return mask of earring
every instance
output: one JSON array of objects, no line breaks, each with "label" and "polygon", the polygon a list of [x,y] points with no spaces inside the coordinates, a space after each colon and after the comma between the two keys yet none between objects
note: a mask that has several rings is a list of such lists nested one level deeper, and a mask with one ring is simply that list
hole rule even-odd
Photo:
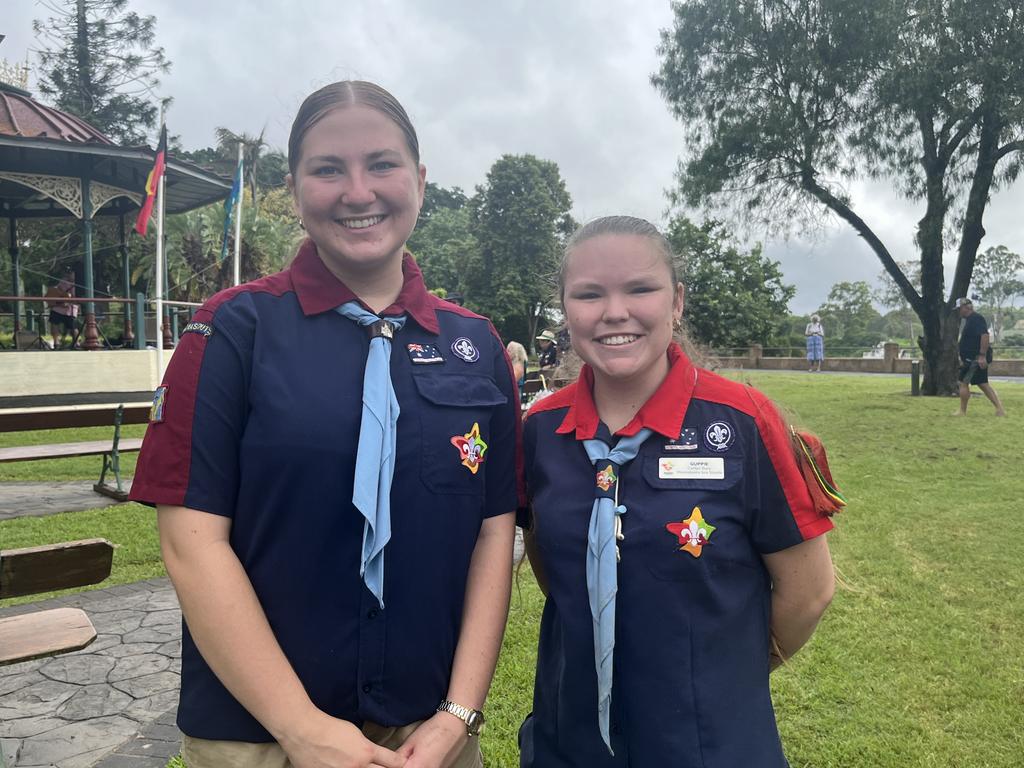
[{"label": "earring", "polygon": [[298,224],[300,228],[300,229],[305,230],[304,222],[303,221],[301,217],[299,217],[298,220]]}]

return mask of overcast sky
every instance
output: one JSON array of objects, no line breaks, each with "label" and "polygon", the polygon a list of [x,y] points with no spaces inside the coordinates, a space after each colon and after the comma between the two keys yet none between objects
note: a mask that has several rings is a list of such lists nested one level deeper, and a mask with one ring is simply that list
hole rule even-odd
[{"label": "overcast sky", "polygon": [[[253,0],[232,4],[203,0],[129,0],[132,10],[157,16],[157,39],[174,65],[160,91],[175,100],[166,120],[189,150],[212,145],[216,126],[254,134],[265,128],[270,144],[284,149],[293,114],[307,93],[336,79],[372,79],[392,91],[406,107],[419,133],[422,157],[432,181],[471,192],[501,153],[530,153],[557,162],[571,194],[578,221],[613,213],[628,213],[664,224],[665,189],[672,185],[675,165],[683,150],[681,130],[648,80],[659,64],[656,53],[660,30],[671,25],[669,0],[634,0],[629,6],[592,0],[347,0]],[[786,281],[798,287],[790,309],[804,314],[820,306],[835,281],[876,280],[881,264],[849,227],[839,221],[815,236],[765,240],[766,254],[781,262]],[[864,184],[849,189],[857,209],[899,260],[914,258],[913,231],[923,209],[891,194],[883,184]],[[983,248],[1000,243],[1024,253],[1024,185],[1019,183],[995,197],[986,216]],[[36,45],[30,21],[49,14],[36,0],[2,0],[0,58],[21,62]],[[955,254],[946,263],[950,276]]]}]

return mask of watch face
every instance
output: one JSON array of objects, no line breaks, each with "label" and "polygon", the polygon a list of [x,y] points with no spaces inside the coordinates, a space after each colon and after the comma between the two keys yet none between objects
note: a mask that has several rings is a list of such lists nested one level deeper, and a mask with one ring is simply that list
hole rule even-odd
[{"label": "watch face", "polygon": [[467,727],[471,735],[478,735],[482,733],[484,728],[485,723],[484,718],[482,713],[478,711],[473,711],[470,715],[467,721]]}]

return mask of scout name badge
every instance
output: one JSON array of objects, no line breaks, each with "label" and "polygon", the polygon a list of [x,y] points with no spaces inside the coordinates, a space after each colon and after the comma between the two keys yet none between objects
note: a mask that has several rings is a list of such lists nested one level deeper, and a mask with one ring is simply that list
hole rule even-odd
[{"label": "scout name badge", "polygon": [[797,462],[811,496],[815,508],[819,513],[831,516],[847,505],[847,501],[835,484],[830,471],[824,446],[816,436],[806,431],[798,431],[791,425],[791,432],[797,456]]}]

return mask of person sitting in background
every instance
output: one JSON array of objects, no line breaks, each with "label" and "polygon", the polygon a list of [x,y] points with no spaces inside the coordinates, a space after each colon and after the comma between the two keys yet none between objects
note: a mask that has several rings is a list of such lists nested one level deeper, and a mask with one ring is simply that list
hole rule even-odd
[{"label": "person sitting in background", "polygon": [[[50,327],[54,349],[60,348],[67,333],[71,334],[71,348],[77,347],[79,333],[76,322],[79,308],[78,303],[64,302],[51,302],[49,314]],[[49,289],[45,295],[49,298],[70,298],[75,296],[75,275],[73,270],[67,270],[62,279],[54,286]]]},{"label": "person sitting in background", "polygon": [[538,360],[540,369],[542,373],[552,373],[557,366],[558,362],[558,354],[557,339],[555,333],[548,329],[540,333],[536,338],[539,343],[539,351]]}]

